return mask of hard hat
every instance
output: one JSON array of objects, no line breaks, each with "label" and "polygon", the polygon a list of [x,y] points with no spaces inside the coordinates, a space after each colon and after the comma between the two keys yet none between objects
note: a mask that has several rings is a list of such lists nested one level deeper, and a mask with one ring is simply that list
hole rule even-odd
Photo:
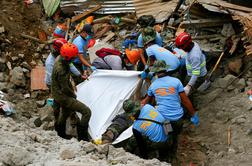
[{"label": "hard hat", "polygon": [[183,49],[187,48],[192,42],[192,38],[191,38],[190,34],[189,34],[185,32],[184,32],[180,34],[176,37],[176,38],[175,42],[177,47]]},{"label": "hard hat", "polygon": [[138,49],[133,49],[131,50],[127,48],[126,47],[125,52],[127,57],[130,63],[134,65],[140,60],[140,50]]},{"label": "hard hat", "polygon": [[56,38],[58,39],[54,40],[53,45],[52,45],[55,50],[59,52],[60,52],[60,48],[61,48],[63,44],[67,43],[67,41],[63,38]]},{"label": "hard hat", "polygon": [[156,33],[152,27],[147,27],[143,29],[142,33],[143,41],[144,46],[145,45],[154,40],[155,40],[156,36]]},{"label": "hard hat", "polygon": [[86,18],[85,21],[86,24],[92,24],[94,19],[94,16],[90,16]]},{"label": "hard hat", "polygon": [[61,47],[60,52],[62,57],[66,60],[71,60],[71,59],[76,57],[78,54],[78,49],[76,45],[70,43],[66,43]]},{"label": "hard hat", "polygon": [[94,46],[96,42],[96,40],[94,39],[90,39],[88,42],[88,48],[90,48]]}]

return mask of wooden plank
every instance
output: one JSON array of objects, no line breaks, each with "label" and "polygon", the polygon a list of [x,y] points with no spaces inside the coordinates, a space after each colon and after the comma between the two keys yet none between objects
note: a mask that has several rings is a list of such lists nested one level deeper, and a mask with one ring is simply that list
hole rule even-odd
[{"label": "wooden plank", "polygon": [[185,21],[181,22],[180,28],[184,28],[192,26],[194,26],[198,28],[207,27],[211,27],[222,26],[223,24],[231,22],[233,20],[226,19],[222,20],[224,19],[198,19],[200,20],[195,20]]},{"label": "wooden plank", "polygon": [[76,16],[73,16],[71,20],[71,24],[72,23],[79,20],[88,15],[100,9],[101,9],[102,6],[101,5],[97,5],[96,7],[90,9],[90,10]]},{"label": "wooden plank", "polygon": [[222,6],[226,8],[228,8],[234,10],[241,11],[246,13],[248,12],[252,12],[252,8],[246,7],[239,5],[232,4],[224,1],[222,0],[212,0],[209,2],[210,1],[198,0],[199,3],[200,1],[200,3],[214,6],[218,7]]},{"label": "wooden plank", "polygon": [[106,43],[107,42],[115,36],[115,33],[114,33],[110,31],[106,37],[102,40],[102,43]]}]

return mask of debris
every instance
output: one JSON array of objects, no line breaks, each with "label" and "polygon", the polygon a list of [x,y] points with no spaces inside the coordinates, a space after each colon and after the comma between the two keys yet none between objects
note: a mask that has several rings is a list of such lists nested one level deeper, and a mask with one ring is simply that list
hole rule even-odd
[{"label": "debris", "polygon": [[88,15],[100,9],[102,7],[100,4],[98,5],[97,6],[90,9],[91,10],[86,11],[83,13],[76,16],[73,16],[71,19],[71,23],[72,23],[79,20]]},{"label": "debris", "polygon": [[5,32],[5,30],[4,26],[1,26],[0,29],[0,34]]},{"label": "debris", "polygon": [[198,28],[209,27],[213,27],[223,25],[224,23],[228,23],[232,20],[226,19],[222,20],[224,19],[201,19],[197,20],[193,20],[180,22],[182,23],[178,26],[181,28],[185,28],[193,26]]},{"label": "debris", "polygon": [[28,93],[24,95],[25,100],[26,99],[31,97],[32,96]]},{"label": "debris", "polygon": [[47,14],[48,17],[54,16],[53,15],[57,10],[59,6],[60,2],[60,0],[42,0],[44,9],[46,14]]},{"label": "debris", "polygon": [[105,43],[106,43],[115,36],[115,33],[111,32],[109,32],[107,36],[100,42]]},{"label": "debris", "polygon": [[17,86],[24,87],[26,86],[26,81],[23,71],[24,70],[20,67],[15,67],[14,69],[10,71],[10,82]]},{"label": "debris", "polygon": [[124,17],[122,17],[118,18],[120,17],[115,17],[111,15],[103,17],[102,18],[96,19],[92,22],[95,24],[100,23],[106,23],[119,24],[121,22],[132,24],[136,24],[136,20],[135,19],[131,19]]},{"label": "debris", "polygon": [[44,90],[48,89],[46,85],[44,80],[45,76],[45,67],[43,66],[36,66],[33,70],[32,68],[31,75],[31,90]]},{"label": "debris", "polygon": [[14,109],[12,104],[6,101],[2,100],[0,100],[0,109],[3,110],[5,115],[8,116],[9,116],[15,113],[16,111]]},{"label": "debris", "polygon": [[53,41],[53,39],[48,41],[43,41],[38,38],[30,36],[25,34],[21,34],[22,37],[35,41],[43,44],[51,44]]},{"label": "debris", "polygon": [[229,127],[228,130],[227,139],[227,143],[229,147],[231,144],[231,127]]},{"label": "debris", "polygon": [[232,61],[231,60],[228,64],[228,67],[229,71],[235,73],[235,74],[239,74],[241,70],[242,64],[242,60],[243,59],[240,58],[236,59]]},{"label": "debris", "polygon": [[74,158],[75,156],[75,154],[73,150],[69,149],[66,149],[62,151],[60,155],[60,156],[63,160],[70,159]]},{"label": "debris", "polygon": [[226,23],[228,24],[223,24],[223,28],[221,32],[222,35],[228,37],[235,35],[235,32],[231,23]]}]

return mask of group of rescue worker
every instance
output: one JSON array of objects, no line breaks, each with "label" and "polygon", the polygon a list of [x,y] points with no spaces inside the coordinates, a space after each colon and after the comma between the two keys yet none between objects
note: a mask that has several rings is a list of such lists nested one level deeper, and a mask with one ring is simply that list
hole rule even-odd
[{"label": "group of rescue worker", "polygon": [[74,112],[78,112],[82,114],[81,119],[77,127],[78,139],[81,140],[89,141],[88,129],[88,125],[91,115],[91,110],[83,103],[77,100],[75,92],[76,90],[74,85],[86,79],[86,71],[94,71],[98,69],[125,70],[132,70],[136,69],[143,72],[138,76],[143,80],[149,79],[151,82],[146,94],[141,101],[135,101],[131,99],[125,100],[123,104],[124,113],[116,116],[102,137],[102,143],[111,143],[126,129],[133,124],[133,132],[135,141],[141,157],[148,158],[148,150],[152,148],[158,150],[160,157],[165,156],[169,150],[172,155],[176,154],[178,142],[178,137],[183,127],[183,122],[185,114],[190,115],[190,120],[195,126],[199,126],[199,117],[188,96],[196,90],[199,85],[203,82],[207,73],[205,56],[200,47],[197,43],[192,41],[191,35],[185,32],[178,35],[175,40],[175,47],[164,47],[162,38],[159,32],[153,27],[155,22],[153,16],[142,16],[138,22],[142,28],[139,34],[130,34],[123,44],[123,50],[120,55],[116,55],[115,51],[107,49],[103,57],[98,57],[91,65],[87,59],[87,51],[90,41],[94,35],[92,24],[85,24],[78,36],[70,43],[64,39],[64,35],[58,34],[51,48],[51,52],[46,61],[46,77],[45,81],[51,92],[51,97],[54,99],[55,129],[60,137],[69,138],[65,131],[67,118]]}]

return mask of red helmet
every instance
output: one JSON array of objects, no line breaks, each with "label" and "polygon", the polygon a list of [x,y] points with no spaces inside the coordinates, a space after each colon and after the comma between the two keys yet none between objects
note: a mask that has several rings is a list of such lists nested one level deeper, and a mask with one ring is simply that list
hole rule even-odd
[{"label": "red helmet", "polygon": [[59,52],[60,52],[60,49],[63,45],[64,44],[68,42],[63,38],[56,38],[58,39],[54,40],[53,45],[52,45],[55,50]]},{"label": "red helmet", "polygon": [[183,49],[187,48],[192,42],[192,38],[191,38],[190,34],[189,34],[185,32],[184,32],[180,34],[176,37],[176,38],[175,42],[177,47]]},{"label": "red helmet", "polygon": [[90,39],[88,43],[88,48],[90,48],[94,46],[96,42],[96,40],[92,39]]},{"label": "red helmet", "polygon": [[60,52],[61,56],[66,60],[70,60],[78,55],[78,49],[76,45],[70,43],[66,43],[61,47]]}]

